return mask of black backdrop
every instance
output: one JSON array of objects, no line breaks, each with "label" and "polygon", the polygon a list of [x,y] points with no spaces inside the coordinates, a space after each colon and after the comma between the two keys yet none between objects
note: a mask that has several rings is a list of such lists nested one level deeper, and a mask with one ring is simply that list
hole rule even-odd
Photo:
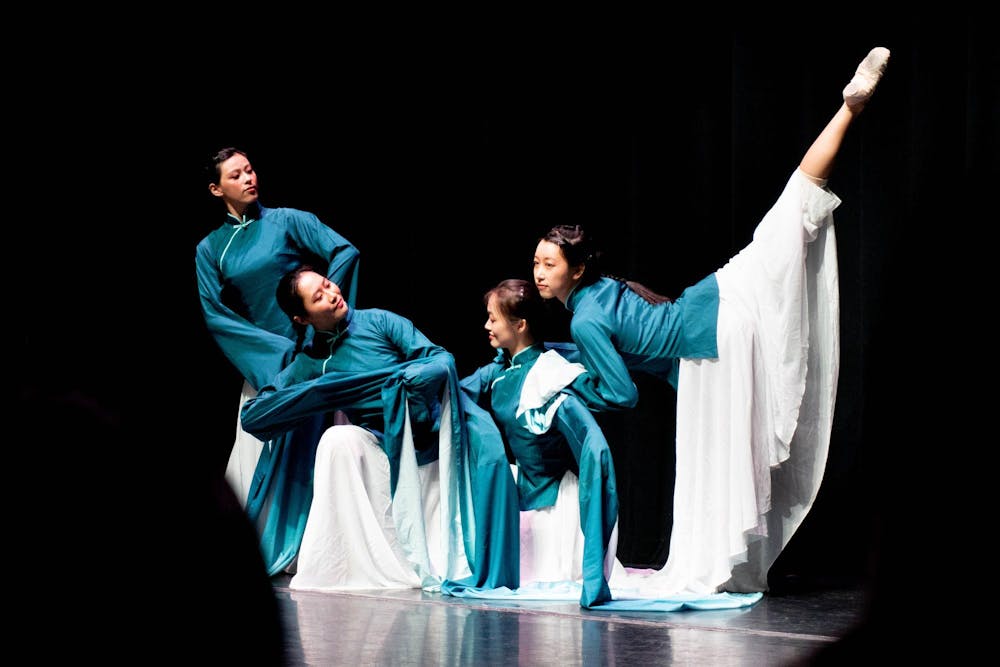
[{"label": "black backdrop", "polygon": [[[934,467],[935,452],[957,443],[935,437],[957,385],[942,382],[943,358],[973,350],[975,337],[955,324],[969,315],[958,300],[974,283],[979,233],[997,221],[984,202],[996,187],[997,57],[983,19],[966,16],[862,21],[846,17],[782,29],[718,22],[696,30],[636,25],[620,30],[533,35],[528,42],[491,38],[373,34],[359,41],[271,40],[268,31],[188,47],[182,32],[167,40],[136,33],[109,44],[76,35],[61,41],[67,70],[14,74],[27,92],[14,103],[27,144],[26,182],[10,197],[30,203],[14,236],[22,266],[59,267],[57,284],[26,273],[16,292],[33,325],[18,332],[18,369],[25,387],[83,392],[134,425],[123,453],[73,449],[77,464],[119,468],[112,481],[130,480],[157,499],[184,500],[177,480],[221,475],[232,442],[240,381],[203,329],[194,281],[194,246],[214,225],[219,204],[208,195],[199,170],[204,156],[229,143],[246,148],[258,172],[263,203],[311,210],[362,250],[359,306],[389,308],[412,319],[431,339],[455,353],[462,374],[491,359],[480,294],[504,277],[528,277],[535,240],[552,223],[581,221],[602,236],[613,270],[671,295],[715,269],[744,244],[807,147],[841,102],[840,91],[871,46],[888,45],[893,57],[879,92],[849,134],[829,186],[844,200],[835,215],[840,263],[842,359],[838,401],[825,481],[812,512],[774,568],[774,582],[864,576],[901,531],[920,530],[935,494],[912,486]],[[635,411],[601,417],[613,446],[621,497],[620,556],[627,564],[659,566],[666,558],[671,517],[673,392],[639,377],[641,400]],[[66,472],[82,489],[117,508],[123,504],[114,484],[84,484]],[[119,508],[115,531],[134,522]],[[40,316],[55,313],[56,327]]]}]

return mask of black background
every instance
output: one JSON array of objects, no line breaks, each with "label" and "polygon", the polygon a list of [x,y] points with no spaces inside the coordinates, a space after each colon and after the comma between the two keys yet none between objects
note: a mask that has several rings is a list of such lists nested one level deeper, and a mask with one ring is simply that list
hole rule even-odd
[{"label": "black background", "polygon": [[[778,26],[760,17],[712,17],[695,22],[644,17],[536,22],[532,17],[450,17],[462,30],[423,15],[420,29],[406,20],[319,23],[304,15],[287,23],[256,15],[252,29],[232,30],[225,15],[136,26],[113,35],[66,26],[13,57],[9,134],[19,147],[19,177],[8,192],[17,272],[7,327],[17,337],[15,367],[26,393],[83,396],[126,430],[114,447],[39,439],[29,448],[44,479],[53,449],[67,462],[55,474],[70,496],[101,517],[79,533],[109,545],[153,522],[156,548],[178,555],[171,569],[213,562],[193,532],[177,531],[197,484],[220,477],[232,444],[240,382],[203,327],[194,278],[194,247],[217,223],[219,208],[199,173],[204,158],[223,145],[245,148],[257,170],[263,204],[311,210],[361,249],[359,306],[396,310],[453,353],[463,374],[490,360],[481,294],[504,277],[529,277],[534,242],[552,223],[581,222],[601,236],[613,269],[674,297],[742,247],[811,142],[841,103],[841,90],[872,45],[889,46],[893,56],[879,91],[849,133],[829,186],[844,202],[835,213],[840,269],[842,358],[838,400],[826,476],[815,507],[771,572],[774,587],[872,576],[905,589],[904,579],[878,569],[888,562],[918,569],[955,529],[946,522],[970,500],[943,493],[958,449],[984,442],[966,431],[965,383],[947,373],[956,366],[985,364],[977,289],[997,218],[987,203],[996,190],[997,56],[981,16],[826,16]],[[674,395],[669,388],[639,377],[640,405],[630,413],[601,416],[614,450],[621,501],[619,556],[626,564],[658,566],[666,559],[671,515]],[[64,433],[44,423],[30,423],[26,433]],[[179,509],[145,516],[137,509],[175,505]]]}]

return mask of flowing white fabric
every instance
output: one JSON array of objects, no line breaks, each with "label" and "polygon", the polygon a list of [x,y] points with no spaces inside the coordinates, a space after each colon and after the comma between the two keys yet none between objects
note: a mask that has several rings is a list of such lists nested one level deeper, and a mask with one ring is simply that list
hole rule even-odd
[{"label": "flowing white fabric", "polygon": [[[432,464],[418,465],[413,439],[408,405],[405,409],[405,421],[396,488],[391,500],[391,511],[395,533],[402,537],[399,541],[407,560],[420,577],[420,586],[427,590],[439,590],[442,578],[459,579],[468,576],[471,572],[463,538],[460,506],[464,502],[471,502],[471,495],[462,496],[459,489],[458,470],[468,471],[467,451],[459,454],[465,461],[461,464],[454,463],[456,454],[451,437],[451,421],[452,415],[450,394],[445,391],[441,405],[441,424],[439,430],[439,459]],[[424,474],[434,465],[434,475]],[[387,539],[395,539],[395,535],[387,535]],[[466,512],[473,511],[468,504]],[[440,478],[444,471],[444,483]],[[373,487],[378,493],[381,488]]]},{"label": "flowing white fabric", "polygon": [[[578,476],[568,470],[560,481],[556,502],[551,506],[534,510],[520,511],[520,574],[521,590],[524,591],[539,583],[551,584],[576,583],[574,587],[563,590],[548,587],[546,598],[579,600],[583,574],[582,569],[584,538],[580,517]],[[605,575],[610,581],[613,574],[625,569],[616,558],[618,530],[616,523],[611,536],[605,564]],[[516,480],[518,467],[512,464],[511,468]]]},{"label": "flowing white fabric", "polygon": [[[577,476],[568,470],[560,481],[556,503],[552,506],[534,510],[520,511],[520,574],[522,586],[539,581],[576,581],[582,579],[582,565],[584,538],[580,520],[578,490],[579,485]],[[512,471],[517,478],[517,466],[512,464]]]},{"label": "flowing white fabric", "polygon": [[540,434],[548,431],[559,405],[566,399],[563,394],[547,405],[547,403],[586,370],[582,364],[569,362],[555,350],[549,350],[539,356],[529,371],[523,383],[515,418],[521,421],[532,433]]},{"label": "flowing white fabric", "polygon": [[751,243],[717,272],[720,295],[717,359],[681,361],[677,400],[676,473],[670,552],[665,567],[636,582],[618,582],[623,586],[638,586],[646,597],[682,594],[710,594],[717,591],[754,592],[767,590],[767,572],[813,505],[826,465],[839,370],[839,296],[836,246],[832,213],[840,202],[836,195],[817,186],[796,169],[776,203],[758,225]]},{"label": "flowing white fabric", "polygon": [[[365,429],[347,425],[328,428],[317,447],[314,481],[314,495],[290,588],[294,590],[363,590],[421,588],[422,581],[398,538],[389,489],[389,463],[375,436]],[[579,485],[577,476],[568,470],[560,482],[556,503],[550,507],[520,512],[521,585],[575,583],[564,590],[550,588],[547,596],[555,600],[578,600],[584,541],[579,512]],[[446,533],[461,536],[441,513],[439,461],[416,468],[417,484],[421,491],[427,550],[432,572],[443,573],[448,569]],[[625,570],[615,557],[618,531],[616,525],[609,547],[605,571],[609,579]],[[455,580],[469,574],[467,562],[463,560],[465,569],[454,570]],[[516,480],[516,465],[510,467]]]},{"label": "flowing white fabric", "polygon": [[263,442],[242,429],[241,412],[247,400],[255,397],[257,393],[248,382],[244,380],[239,402],[237,414],[236,436],[227,465],[225,477],[243,507],[246,507],[249,491],[257,464],[264,446]]},{"label": "flowing white fabric", "polygon": [[[389,461],[374,435],[365,429],[350,424],[328,428],[318,444],[314,477],[314,494],[298,557],[296,572],[290,583],[291,589],[346,590],[419,588],[423,583],[397,534],[390,491]],[[439,525],[439,488],[438,461],[417,467],[416,474],[421,492],[424,525],[431,528]],[[432,531],[427,540],[429,567],[441,572],[447,557],[431,547],[439,542]]]},{"label": "flowing white fabric", "polygon": [[[461,579],[471,574],[463,540],[458,473],[469,465],[455,462],[451,432],[452,406],[448,392],[443,392],[438,461],[417,466],[407,407],[395,500],[390,493],[389,462],[376,437],[365,429],[351,425],[344,414],[337,410],[334,421],[336,425],[326,430],[317,446],[313,485],[313,498],[297,559],[287,570],[296,573],[289,584],[291,589],[314,590],[345,590],[413,588],[438,589],[442,578]],[[244,431],[238,415],[236,438],[225,476],[245,508],[253,475],[265,443]],[[239,407],[257,394],[245,381]],[[270,508],[270,501],[264,502],[257,526],[264,527]],[[445,485],[441,485],[440,469],[447,470]],[[406,538],[397,537],[402,529]]]}]

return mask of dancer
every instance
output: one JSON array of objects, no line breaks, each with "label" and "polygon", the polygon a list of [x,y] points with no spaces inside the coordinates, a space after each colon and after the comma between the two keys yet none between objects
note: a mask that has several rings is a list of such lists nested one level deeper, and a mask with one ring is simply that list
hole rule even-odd
[{"label": "dancer", "polygon": [[572,312],[570,331],[588,371],[571,386],[593,411],[634,407],[638,397],[630,372],[646,372],[670,382],[677,390],[676,476],[670,552],[665,566],[641,583],[645,595],[709,595],[719,591],[758,592],[767,590],[767,572],[809,510],[820,485],[827,456],[839,367],[839,304],[833,212],[841,200],[825,187],[845,134],[871,96],[888,63],[889,51],[879,46],[870,51],[843,92],[843,104],[809,148],[774,205],[757,226],[751,243],[720,269],[689,288],[672,302],[640,286],[600,275],[598,249],[580,226],[555,225],[537,244],[533,276],[543,298],[556,298]]},{"label": "dancer", "polygon": [[608,582],[615,560],[618,508],[613,461],[607,441],[590,411],[571,393],[563,391],[585,369],[570,362],[554,349],[546,349],[542,336],[545,307],[533,283],[509,278],[487,292],[484,298],[488,316],[485,324],[491,346],[499,352],[493,361],[462,380],[462,389],[481,406],[490,410],[514,458],[521,513],[521,583],[552,582],[572,583],[582,578],[581,606],[587,607],[607,601],[611,596]]},{"label": "dancer", "polygon": [[[292,587],[329,590],[420,587],[435,591],[445,579],[470,586],[517,587],[517,497],[500,436],[486,413],[462,399],[452,355],[433,343],[407,319],[384,309],[351,309],[337,285],[305,264],[284,275],[277,288],[277,303],[297,327],[315,331],[312,341],[271,383],[246,402],[241,415],[247,431],[264,440],[316,415],[342,409],[352,423],[331,425],[323,435],[313,459],[315,474],[310,493],[303,489],[298,493],[312,498]],[[285,454],[294,460],[311,454],[308,449],[291,449]],[[282,513],[283,507],[275,503],[269,511]]]},{"label": "dancer", "polygon": [[[280,516],[265,511],[273,496],[287,494],[287,488],[273,488],[261,481],[272,478],[266,470],[282,463],[284,450],[293,446],[314,449],[322,430],[321,419],[301,423],[294,432],[276,434],[266,444],[246,434],[239,420],[239,408],[291,361],[302,341],[297,340],[294,328],[275,302],[273,287],[286,272],[304,262],[320,262],[325,276],[342,287],[348,303],[353,304],[356,298],[359,252],[352,244],[309,212],[290,208],[266,208],[258,202],[258,177],[245,151],[229,146],[214,153],[204,167],[210,194],[224,203],[225,213],[221,225],[198,242],[195,260],[200,301],[207,328],[225,355],[244,378],[237,414],[236,436],[226,470],[226,478],[260,532],[262,552],[271,575],[293,563],[308,505],[296,508],[286,506],[288,514]],[[311,465],[281,478],[290,482],[311,476]]]}]

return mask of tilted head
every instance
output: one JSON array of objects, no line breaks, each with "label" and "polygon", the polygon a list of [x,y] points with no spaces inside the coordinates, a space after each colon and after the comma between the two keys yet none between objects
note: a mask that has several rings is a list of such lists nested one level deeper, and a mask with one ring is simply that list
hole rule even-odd
[{"label": "tilted head", "polygon": [[338,286],[308,265],[303,265],[283,275],[275,292],[278,305],[295,324],[301,327],[309,325],[320,331],[334,331],[348,314],[349,307]]}]

